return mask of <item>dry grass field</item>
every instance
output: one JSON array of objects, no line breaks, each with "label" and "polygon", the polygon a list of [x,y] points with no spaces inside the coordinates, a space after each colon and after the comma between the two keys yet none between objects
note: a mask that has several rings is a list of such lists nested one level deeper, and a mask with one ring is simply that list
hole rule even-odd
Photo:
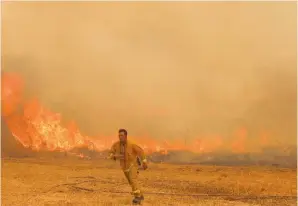
[{"label": "dry grass field", "polygon": [[116,139],[119,127],[128,129],[128,139],[141,141],[141,146],[160,154],[161,146],[173,150],[195,151],[201,155],[199,160],[191,153],[169,153],[169,161],[182,162],[208,160],[216,162],[222,161],[235,163],[231,152],[237,161],[243,163],[258,160],[258,152],[264,153],[264,159],[274,163],[276,167],[257,166],[249,167],[237,166],[233,167],[193,165],[178,165],[150,163],[148,170],[140,172],[139,180],[145,194],[143,205],[163,206],[170,205],[232,206],[265,205],[297,205],[297,170],[278,167],[286,159],[296,160],[297,140],[297,2],[291,2],[91,2],[25,2],[1,1],[1,69],[9,78],[2,77],[1,141],[1,152],[8,157],[25,157],[23,145],[33,150],[37,157],[15,158],[2,158],[2,206],[13,206],[130,205],[132,199],[131,190],[117,162],[95,159],[89,160],[70,157],[43,157],[42,153],[54,153],[92,146],[92,150],[98,146],[97,151],[107,150]]},{"label": "dry grass field", "polygon": [[[81,160],[69,158],[45,159],[33,159],[2,159],[2,205],[7,206],[21,205],[23,206],[28,205],[32,206],[39,205],[130,205],[132,197],[130,195],[130,188],[120,169],[118,162],[102,160]],[[139,180],[143,188],[145,195],[144,205],[211,205],[226,206],[235,205],[239,206],[250,205],[296,205],[296,198],[276,198],[272,197],[262,198],[246,198],[228,197],[184,196],[181,194],[215,194],[238,195],[250,195],[254,196],[265,195],[296,195],[296,169],[275,168],[263,167],[234,167],[212,166],[190,165],[178,165],[156,164],[151,163],[148,170],[140,172]],[[161,194],[159,193],[172,193],[172,195]],[[155,192],[159,194],[151,194]]]}]

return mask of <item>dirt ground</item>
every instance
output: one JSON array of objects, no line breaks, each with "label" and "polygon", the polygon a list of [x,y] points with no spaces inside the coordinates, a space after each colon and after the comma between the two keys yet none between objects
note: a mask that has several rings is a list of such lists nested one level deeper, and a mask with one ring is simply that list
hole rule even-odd
[{"label": "dirt ground", "polygon": [[[296,185],[296,169],[275,168],[263,167],[233,167],[190,165],[178,165],[156,164],[151,163],[148,170],[140,172],[139,180],[145,194],[145,200],[143,205],[220,205],[228,206],[233,205],[241,206],[250,205],[296,205],[296,198],[278,198],[274,197],[237,199],[236,197],[229,197],[183,196],[185,194],[211,194],[240,195],[280,195],[295,196],[297,188]],[[102,160],[81,160],[68,158],[44,159],[30,159],[2,159],[2,205],[112,205],[130,205],[132,198],[130,194],[131,190],[124,177],[117,162]],[[162,193],[172,193],[172,195],[161,194]],[[151,194],[155,192],[159,194]]]}]

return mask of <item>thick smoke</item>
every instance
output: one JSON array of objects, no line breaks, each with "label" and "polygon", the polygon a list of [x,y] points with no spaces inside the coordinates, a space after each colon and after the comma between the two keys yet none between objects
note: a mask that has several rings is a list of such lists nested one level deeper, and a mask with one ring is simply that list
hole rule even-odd
[{"label": "thick smoke", "polygon": [[24,76],[26,84],[26,95],[38,97],[43,104],[55,111],[60,112],[65,120],[75,119],[83,132],[92,136],[116,134],[118,128],[127,128],[131,136],[146,135],[156,139],[183,139],[187,142],[194,138],[207,138],[211,135],[220,135],[225,142],[232,141],[235,130],[244,127],[247,131],[247,137],[252,147],[262,133],[268,134],[269,140],[291,145],[296,144],[296,79],[297,75],[296,70],[296,2],[221,2],[164,3],[158,2],[145,3],[67,2],[3,2],[2,7],[2,70],[7,71],[15,71]]}]

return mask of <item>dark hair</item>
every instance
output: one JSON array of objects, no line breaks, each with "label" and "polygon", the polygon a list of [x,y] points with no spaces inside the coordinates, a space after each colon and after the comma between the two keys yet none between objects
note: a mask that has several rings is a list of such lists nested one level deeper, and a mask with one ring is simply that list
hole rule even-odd
[{"label": "dark hair", "polygon": [[127,130],[123,129],[119,129],[118,133],[119,133],[123,132],[127,137]]}]

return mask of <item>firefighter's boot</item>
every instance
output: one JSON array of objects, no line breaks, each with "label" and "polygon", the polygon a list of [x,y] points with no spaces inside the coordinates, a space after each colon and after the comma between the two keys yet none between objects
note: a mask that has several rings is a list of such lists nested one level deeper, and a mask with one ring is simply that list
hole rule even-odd
[{"label": "firefighter's boot", "polygon": [[145,197],[141,196],[139,197],[135,197],[132,202],[134,206],[135,205],[140,205],[142,201],[144,198]]}]

